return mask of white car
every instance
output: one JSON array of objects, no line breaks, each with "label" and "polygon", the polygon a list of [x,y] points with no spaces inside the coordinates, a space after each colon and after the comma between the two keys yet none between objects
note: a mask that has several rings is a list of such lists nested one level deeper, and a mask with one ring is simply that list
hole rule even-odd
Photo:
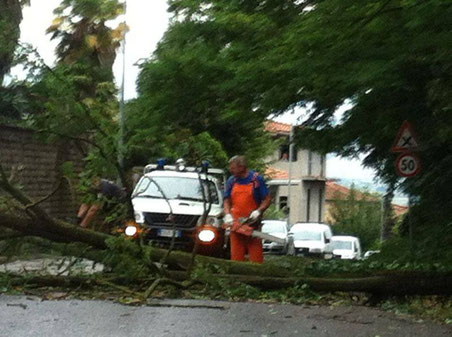
[{"label": "white car", "polygon": [[343,259],[350,259],[354,260],[361,259],[361,247],[360,242],[358,238],[353,236],[332,236],[331,243],[333,251],[333,257]]},{"label": "white car", "polygon": [[278,220],[262,220],[262,227],[261,231],[268,234],[278,237],[285,240],[284,244],[279,243],[266,240],[263,241],[263,248],[265,252],[274,253],[284,254],[284,255],[288,253],[289,247],[293,247],[291,241],[289,234],[288,226],[286,221]]},{"label": "white car", "polygon": [[327,225],[319,223],[296,223],[291,227],[290,232],[293,239],[293,243],[295,251],[295,255],[311,256],[326,257],[331,256],[332,252],[330,241],[332,236],[331,228]]}]

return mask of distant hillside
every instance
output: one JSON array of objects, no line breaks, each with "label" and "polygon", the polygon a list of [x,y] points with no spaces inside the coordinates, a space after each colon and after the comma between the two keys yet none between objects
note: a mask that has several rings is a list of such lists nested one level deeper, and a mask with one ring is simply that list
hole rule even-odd
[{"label": "distant hillside", "polygon": [[[372,193],[377,193],[384,194],[386,191],[386,185],[377,183],[359,179],[354,179],[342,178],[337,180],[337,183],[347,187],[351,187],[354,183],[355,188],[361,190],[365,190]],[[408,205],[408,197],[404,194],[400,192],[396,192],[393,201],[394,204],[404,205]]]}]

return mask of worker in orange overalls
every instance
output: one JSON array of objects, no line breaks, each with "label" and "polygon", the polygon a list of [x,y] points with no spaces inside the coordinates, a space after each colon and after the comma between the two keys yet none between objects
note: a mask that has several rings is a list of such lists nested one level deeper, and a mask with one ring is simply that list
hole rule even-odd
[{"label": "worker in orange overalls", "polygon": [[270,205],[272,200],[267,186],[263,177],[256,172],[248,169],[247,161],[245,156],[234,156],[229,161],[231,176],[228,180],[225,187],[224,204],[224,221],[225,227],[231,227],[230,241],[231,251],[231,259],[237,261],[246,261],[245,257],[248,252],[250,262],[263,263],[263,248],[261,239],[243,235],[235,232],[234,229],[240,226],[239,218],[248,218],[251,226],[255,229],[259,230],[261,226],[260,222],[263,213]]}]

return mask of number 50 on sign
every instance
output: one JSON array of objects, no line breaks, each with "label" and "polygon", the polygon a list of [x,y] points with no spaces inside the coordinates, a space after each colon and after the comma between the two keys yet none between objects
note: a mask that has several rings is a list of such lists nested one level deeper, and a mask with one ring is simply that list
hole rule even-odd
[{"label": "number 50 on sign", "polygon": [[399,176],[406,177],[412,177],[416,175],[420,172],[421,169],[420,160],[417,156],[412,153],[404,153],[400,154],[396,160],[396,169]]}]

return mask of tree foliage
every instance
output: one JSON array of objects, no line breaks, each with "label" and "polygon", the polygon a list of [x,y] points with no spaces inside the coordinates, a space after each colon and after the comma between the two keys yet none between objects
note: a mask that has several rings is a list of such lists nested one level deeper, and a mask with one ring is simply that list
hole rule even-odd
[{"label": "tree foliage", "polygon": [[[227,137],[225,148],[234,152],[240,144],[252,145],[233,136],[243,134],[242,129],[256,125],[268,116],[312,104],[306,126],[297,136],[298,143],[322,152],[333,152],[346,156],[365,154],[364,164],[375,169],[382,180],[393,184],[395,180],[423,209],[421,222],[433,216],[438,224],[450,221],[452,206],[449,196],[452,184],[451,165],[452,114],[450,105],[452,64],[449,56],[452,4],[444,0],[420,1],[416,0],[328,1],[255,1],[221,0],[188,1],[174,0],[169,2],[174,15],[171,25],[152,58],[145,64],[139,80],[140,98],[148,103],[149,112],[165,111],[171,119],[199,130],[208,127],[214,130],[214,137]],[[423,174],[416,179],[399,180],[394,169],[395,156],[389,150],[403,120],[411,121],[419,135]],[[351,107],[337,122],[334,112],[347,101]]]},{"label": "tree foliage", "polygon": [[123,4],[118,0],[63,0],[60,6],[54,10],[56,16],[47,32],[52,34],[52,39],[58,39],[59,41],[56,52],[59,62],[68,65],[84,65],[84,67],[73,69],[79,71],[80,76],[85,76],[85,81],[81,88],[86,95],[95,93],[97,83],[102,82],[113,81],[112,67],[116,56],[116,50],[123,38],[126,27],[121,23],[114,29],[107,27],[107,22],[113,20],[123,13]]},{"label": "tree foliage", "polygon": [[381,202],[379,198],[367,192],[360,192],[352,185],[349,193],[346,198],[342,198],[338,195],[335,199],[330,210],[334,225],[334,229],[335,235],[349,235],[358,237],[364,250],[368,250],[375,247],[379,240],[380,236],[382,215],[381,212]]},{"label": "tree foliage", "polygon": [[[168,134],[181,129],[189,129],[195,135],[208,132],[212,138],[220,142],[228,155],[246,153],[253,163],[264,156],[271,148],[269,139],[263,134],[263,120],[267,117],[254,109],[253,102],[256,91],[250,89],[256,82],[251,82],[246,85],[247,77],[246,73],[252,71],[257,74],[258,70],[249,65],[241,69],[242,77],[239,81],[235,81],[238,64],[231,63],[228,44],[232,36],[218,28],[216,23],[191,20],[177,20],[177,12],[176,17],[161,41],[152,57],[142,65],[142,69],[138,82],[139,97],[137,101],[142,108],[138,119],[141,125],[150,125],[149,120],[164,119],[171,122],[163,127]],[[243,50],[250,44],[254,49],[258,45],[249,40]]]},{"label": "tree foliage", "polygon": [[34,101],[34,114],[30,122],[35,128],[49,139],[65,139],[77,141],[87,149],[87,168],[92,174],[114,178],[119,177],[125,186],[126,179],[124,171],[118,161],[118,133],[119,127],[117,119],[118,113],[117,89],[113,81],[112,65],[116,55],[116,50],[123,36],[125,26],[119,25],[115,29],[108,27],[107,23],[122,13],[122,4],[117,0],[66,0],[54,11],[56,17],[48,30],[53,39],[58,39],[59,43],[56,51],[58,62],[54,68],[45,67],[33,87]]},{"label": "tree foliage", "polygon": [[11,66],[20,35],[20,30],[19,26],[22,20],[22,6],[29,4],[29,0],[1,0],[0,3],[0,86],[2,85],[3,79],[8,72]]},{"label": "tree foliage", "polygon": [[[450,72],[452,64],[447,51],[450,40],[448,32],[451,27],[449,17],[452,11],[452,5],[445,1],[374,1],[359,4],[355,2],[344,4],[336,0],[318,4],[308,16],[307,35],[317,32],[311,50],[317,51],[317,56],[310,59],[314,69],[316,81],[321,80],[329,85],[315,85],[311,100],[318,101],[309,121],[313,131],[305,131],[304,142],[316,141],[320,148],[346,155],[366,153],[365,164],[376,169],[380,177],[387,182],[397,180],[394,168],[395,156],[388,151],[403,120],[411,121],[419,135],[421,146],[420,155],[424,171],[421,177],[400,181],[402,188],[418,199],[423,215],[417,222],[424,223],[426,218],[433,217],[443,224],[450,220],[450,199],[445,197],[450,193],[452,178],[448,169],[452,159],[447,153],[450,148],[452,118],[450,100]],[[333,113],[337,106],[346,99],[354,106],[344,114],[339,124],[335,125],[332,120]],[[322,24],[320,18],[331,19],[330,24]]]},{"label": "tree foliage", "polygon": [[168,162],[172,162],[181,157],[185,159],[188,165],[198,165],[204,160],[209,160],[211,164],[217,167],[224,167],[227,163],[227,154],[221,142],[213,137],[208,131],[197,133],[187,127],[174,128],[171,121],[167,120],[164,114],[159,115],[155,114],[149,114],[141,108],[143,103],[141,100],[135,100],[127,103],[127,118],[126,129],[127,147],[126,160],[130,166],[146,164],[150,162],[155,162],[159,158],[167,158]]},{"label": "tree foliage", "polygon": [[15,52],[19,42],[20,32],[20,24],[22,20],[22,7],[29,4],[29,0],[0,0],[0,119],[20,119],[22,107],[25,105],[26,88],[22,85],[15,83],[7,87],[3,86],[4,79],[13,65],[14,61]]}]

